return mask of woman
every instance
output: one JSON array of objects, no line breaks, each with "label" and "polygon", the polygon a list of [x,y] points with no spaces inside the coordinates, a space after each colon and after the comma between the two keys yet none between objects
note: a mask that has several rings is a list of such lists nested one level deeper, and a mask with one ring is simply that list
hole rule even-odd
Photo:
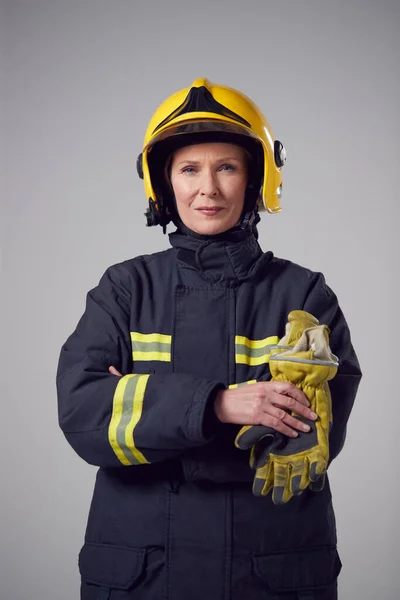
[{"label": "woman", "polygon": [[177,600],[278,599],[331,600],[337,597],[336,584],[341,565],[336,550],[336,531],[328,480],[314,492],[311,484],[286,497],[251,491],[255,472],[249,466],[249,453],[239,449],[242,425],[268,428],[290,444],[310,439],[322,418],[311,411],[306,393],[289,381],[271,380],[268,362],[271,349],[284,335],[288,314],[302,309],[329,327],[331,348],[341,364],[331,384],[333,423],[329,436],[330,461],[343,447],[347,422],[361,375],[346,323],[333,292],[326,285],[323,276],[262,251],[257,241],[258,208],[278,213],[285,153],[259,109],[240,92],[202,80],[166,99],[150,121],[138,167],[149,203],[147,224],[165,227],[172,219],[178,230],[169,236],[172,247],[166,251],[129,260],[108,269],[95,289],[89,292],[86,310],[76,329],[62,348],[57,378],[60,424],[70,444],[84,460],[99,467],[83,548],[79,558],[82,600],[162,599]]}]

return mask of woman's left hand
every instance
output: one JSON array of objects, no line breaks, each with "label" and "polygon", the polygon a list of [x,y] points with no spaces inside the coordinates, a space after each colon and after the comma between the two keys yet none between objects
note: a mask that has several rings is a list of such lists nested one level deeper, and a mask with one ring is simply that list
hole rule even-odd
[{"label": "woman's left hand", "polygon": [[115,367],[111,366],[110,365],[109,370],[110,374],[115,375],[121,377],[122,375]]}]

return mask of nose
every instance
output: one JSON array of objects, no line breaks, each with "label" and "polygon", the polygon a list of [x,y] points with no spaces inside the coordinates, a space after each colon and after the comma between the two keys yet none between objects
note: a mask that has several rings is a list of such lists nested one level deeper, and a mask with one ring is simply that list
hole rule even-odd
[{"label": "nose", "polygon": [[218,188],[217,179],[215,173],[210,169],[204,169],[201,174],[200,187],[199,192],[202,197],[213,197],[217,196],[219,192]]}]

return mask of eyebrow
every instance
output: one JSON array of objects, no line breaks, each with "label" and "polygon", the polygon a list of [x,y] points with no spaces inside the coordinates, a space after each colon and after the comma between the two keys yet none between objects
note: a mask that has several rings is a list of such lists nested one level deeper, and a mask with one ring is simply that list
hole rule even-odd
[{"label": "eyebrow", "polygon": [[[185,159],[176,164],[178,167],[184,164],[190,163],[192,165],[198,165],[202,164],[198,161],[189,159]],[[214,162],[221,162],[232,161],[241,162],[239,158],[231,157],[225,157],[218,159]]]}]

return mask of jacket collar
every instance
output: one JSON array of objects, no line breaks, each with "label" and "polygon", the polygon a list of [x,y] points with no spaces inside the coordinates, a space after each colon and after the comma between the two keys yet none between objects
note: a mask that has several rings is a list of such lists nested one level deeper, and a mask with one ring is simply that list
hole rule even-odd
[{"label": "jacket collar", "polygon": [[195,233],[183,225],[180,225],[176,232],[169,234],[170,243],[177,251],[177,259],[184,267],[197,270],[201,276],[208,280],[216,283],[225,281],[227,283],[243,281],[252,277],[273,257],[271,252],[264,254],[257,241],[257,229],[245,229],[235,228],[215,236],[206,236]]}]

